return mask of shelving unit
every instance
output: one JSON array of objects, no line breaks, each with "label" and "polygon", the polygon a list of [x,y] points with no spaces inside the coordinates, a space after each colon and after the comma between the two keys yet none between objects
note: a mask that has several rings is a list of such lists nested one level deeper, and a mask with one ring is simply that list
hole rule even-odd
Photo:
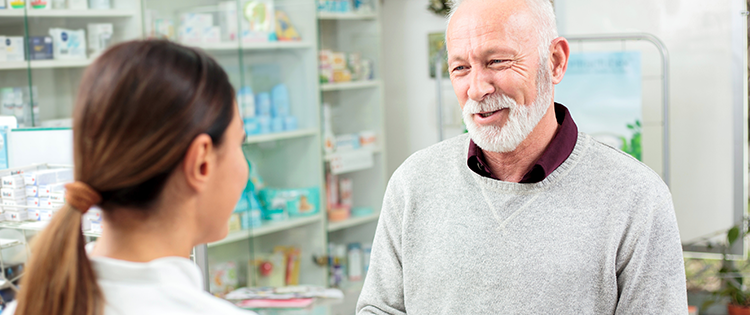
[{"label": "shelving unit", "polygon": [[[337,174],[338,178],[351,180],[353,188],[353,207],[364,207],[374,209],[374,214],[361,217],[354,217],[338,222],[327,222],[328,242],[335,244],[359,243],[364,245],[372,242],[380,213],[381,206],[387,180],[384,149],[386,141],[385,136],[383,89],[380,70],[382,65],[381,48],[382,40],[379,2],[375,1],[375,12],[366,14],[352,13],[318,13],[320,48],[348,54],[359,53],[362,58],[373,62],[373,76],[372,80],[360,81],[324,83],[319,87],[322,103],[331,105],[331,128],[334,135],[355,134],[364,131],[371,131],[377,135],[376,145],[372,147],[357,149],[372,152],[372,165],[368,160],[362,159],[362,163],[353,162],[346,167],[340,167],[347,161],[357,161],[356,154],[344,158],[345,152],[335,152],[324,156],[327,172]],[[362,280],[354,283],[344,283],[342,289],[346,295],[342,304],[332,307],[333,314],[353,314],[356,303],[362,288]]]},{"label": "shelving unit", "polygon": [[248,136],[245,143],[247,144],[268,142],[273,141],[305,137],[309,137],[318,135],[318,129],[304,129],[300,130],[284,132],[267,134],[262,135]]},{"label": "shelving unit", "polygon": [[[30,10],[26,11],[26,16],[31,17],[43,17],[66,18],[125,18],[137,16],[137,11],[131,10],[65,10],[66,9],[56,10],[51,9],[47,10],[38,9],[34,10]],[[23,18],[25,11],[20,9],[14,10],[7,10],[0,9],[0,17],[10,17]]]},{"label": "shelving unit", "polygon": [[0,70],[20,70],[29,68],[32,69],[43,69],[66,68],[83,68],[91,64],[94,60],[88,59],[82,60],[40,60],[24,61],[0,62]]},{"label": "shelving unit", "polygon": [[307,49],[315,46],[308,41],[279,41],[277,42],[267,42],[247,43],[229,42],[207,43],[183,43],[183,44],[203,49],[210,52],[217,51],[236,51],[240,49],[245,50],[267,50],[290,49]]},{"label": "shelving unit", "polygon": [[259,237],[278,232],[284,231],[312,223],[319,222],[323,219],[323,214],[317,214],[307,217],[294,218],[284,221],[268,223],[264,223],[261,227],[254,228],[249,230],[243,230],[234,232],[230,232],[228,236],[223,240],[208,244],[209,247],[215,247],[221,245],[257,237]]}]

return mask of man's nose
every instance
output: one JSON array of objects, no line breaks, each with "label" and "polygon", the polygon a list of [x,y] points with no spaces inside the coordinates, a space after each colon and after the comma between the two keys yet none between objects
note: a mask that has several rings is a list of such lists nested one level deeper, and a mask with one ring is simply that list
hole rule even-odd
[{"label": "man's nose", "polygon": [[492,81],[492,77],[489,75],[485,69],[480,69],[478,70],[474,70],[470,73],[471,77],[470,86],[468,92],[468,97],[473,100],[477,102],[481,102],[484,98],[495,93],[495,88]]}]

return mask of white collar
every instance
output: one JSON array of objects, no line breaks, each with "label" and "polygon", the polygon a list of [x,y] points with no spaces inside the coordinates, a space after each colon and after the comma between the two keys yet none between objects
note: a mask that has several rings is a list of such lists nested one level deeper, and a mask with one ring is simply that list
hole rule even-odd
[{"label": "white collar", "polygon": [[202,275],[199,268],[191,260],[181,257],[166,257],[157,259],[144,263],[126,261],[103,257],[90,257],[90,261],[99,281],[111,281],[121,283],[158,284],[168,284],[171,286],[179,286],[185,288],[192,288],[196,290],[202,291]]}]

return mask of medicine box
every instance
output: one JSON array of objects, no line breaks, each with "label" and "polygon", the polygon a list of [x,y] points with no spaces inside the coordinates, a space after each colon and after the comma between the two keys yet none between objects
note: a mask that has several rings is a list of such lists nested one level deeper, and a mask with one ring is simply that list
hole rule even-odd
[{"label": "medicine box", "polygon": [[56,184],[44,185],[39,185],[39,191],[38,193],[39,197],[49,197],[53,193],[64,193],[65,191],[64,184],[60,183]]},{"label": "medicine box", "polygon": [[5,211],[4,215],[6,220],[9,221],[19,222],[28,220],[28,212],[24,210],[25,211]]},{"label": "medicine box", "polygon": [[28,219],[32,221],[41,221],[41,209],[31,209],[27,211],[28,215]]},{"label": "medicine box", "polygon": [[40,210],[40,220],[43,221],[47,221],[51,220],[55,212],[52,210],[50,209]]},{"label": "medicine box", "polygon": [[73,169],[57,169],[56,171],[57,183],[63,183],[72,182],[73,180]]},{"label": "medicine box", "polygon": [[38,186],[25,186],[26,194],[27,197],[39,197],[38,192]]},{"label": "medicine box", "polygon": [[2,188],[12,188],[19,189],[24,188],[24,180],[23,176],[19,175],[13,175],[9,176],[5,176],[1,178],[0,179],[2,182]]},{"label": "medicine box", "polygon": [[39,200],[39,206],[43,208],[52,208],[52,205],[48,197],[40,197]]},{"label": "medicine box", "polygon": [[40,199],[38,198],[26,198],[26,205],[30,207],[40,207]]},{"label": "medicine box", "polygon": [[96,233],[102,233],[102,224],[101,222],[91,221],[90,226],[90,228],[91,232]]},{"label": "medicine box", "polygon": [[0,196],[3,200],[8,199],[25,199],[26,195],[25,194],[25,189],[23,188],[15,189],[17,188],[0,188]]},{"label": "medicine box", "polygon": [[25,185],[35,185],[39,186],[53,184],[57,182],[57,170],[44,170],[42,171],[23,173]]},{"label": "medicine box", "polygon": [[6,0],[0,0],[0,9],[6,9],[7,7]]},{"label": "medicine box", "polygon": [[24,38],[19,36],[7,36],[4,41],[5,57],[6,61],[25,61],[24,46]]},{"label": "medicine box", "polygon": [[49,194],[49,198],[50,202],[55,203],[64,203],[65,201],[65,194],[61,192],[52,192]]},{"label": "medicine box", "polygon": [[49,60],[54,58],[53,53],[52,38],[49,36],[34,36],[29,38],[30,60]]}]

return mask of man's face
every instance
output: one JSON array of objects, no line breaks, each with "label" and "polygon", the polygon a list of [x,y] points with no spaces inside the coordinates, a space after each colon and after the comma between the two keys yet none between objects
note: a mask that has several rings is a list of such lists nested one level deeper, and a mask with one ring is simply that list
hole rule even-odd
[{"label": "man's face", "polygon": [[464,113],[464,119],[472,138],[482,149],[497,152],[512,152],[531,132],[551,104],[551,84],[546,62],[540,63],[538,36],[534,28],[535,19],[527,7],[524,0],[490,1],[477,1],[467,0],[453,16],[447,30],[447,45],[450,76],[454,89]]}]

